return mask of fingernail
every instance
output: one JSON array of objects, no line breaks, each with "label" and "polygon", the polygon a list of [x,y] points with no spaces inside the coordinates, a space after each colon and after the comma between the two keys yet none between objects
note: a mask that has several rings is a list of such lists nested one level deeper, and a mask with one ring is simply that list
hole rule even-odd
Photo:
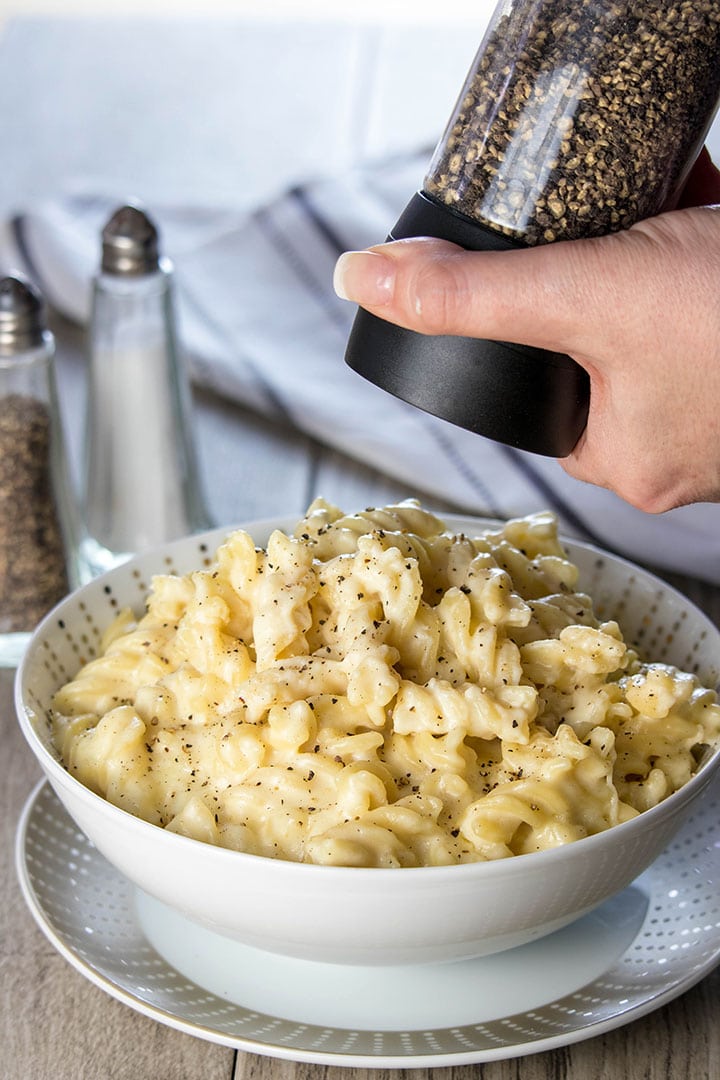
[{"label": "fingernail", "polygon": [[395,269],[392,261],[380,253],[365,251],[345,252],[337,261],[334,273],[333,284],[336,293],[341,299],[350,300],[362,305],[377,306],[388,304],[392,301],[395,282]]}]

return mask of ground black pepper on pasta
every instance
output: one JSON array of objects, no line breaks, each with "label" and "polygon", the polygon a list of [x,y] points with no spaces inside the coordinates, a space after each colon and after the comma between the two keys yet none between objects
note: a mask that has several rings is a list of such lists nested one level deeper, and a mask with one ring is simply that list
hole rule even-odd
[{"label": "ground black pepper on pasta", "polygon": [[21,394],[10,394],[0,398],[0,632],[30,631],[56,602],[69,591],[64,544],[54,499],[51,478],[51,422],[48,410],[42,401]]},{"label": "ground black pepper on pasta", "polygon": [[673,197],[711,119],[720,90],[720,2],[716,0],[619,0],[611,3],[594,0],[531,0],[515,4],[495,22],[478,56],[461,101],[431,165],[424,190],[447,205],[494,230],[531,244],[599,235],[622,229],[665,208]]}]

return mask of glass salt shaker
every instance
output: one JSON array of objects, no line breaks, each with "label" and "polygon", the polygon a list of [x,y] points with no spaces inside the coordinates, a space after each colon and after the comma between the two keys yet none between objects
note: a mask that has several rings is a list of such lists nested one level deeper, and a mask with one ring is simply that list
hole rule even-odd
[{"label": "glass salt shaker", "polygon": [[[714,117],[720,92],[720,0],[676,3],[650,0],[500,0],[420,190],[411,199],[388,238],[432,235],[474,250],[503,250],[608,234],[672,207]],[[584,370],[569,357],[517,344],[448,336],[433,337],[402,330],[361,310],[351,333],[346,358],[349,366],[388,391],[462,427],[522,449],[560,457],[570,452],[586,424],[590,382]]]},{"label": "glass salt shaker", "polygon": [[55,339],[46,326],[44,303],[36,288],[20,274],[12,274],[0,280],[0,667],[15,667],[19,662],[33,630],[45,614],[79,583],[76,546],[77,512],[68,474],[54,371]]},{"label": "glass salt shaker", "polygon": [[137,206],[125,205],[112,214],[103,231],[101,268],[94,281],[91,325],[89,335],[89,378],[84,467],[84,522],[86,534],[81,543],[81,554],[90,574],[101,573],[142,550],[206,528],[210,523],[201,491],[193,435],[189,382],[177,347],[173,297],[173,269],[169,260],[159,254],[158,231],[149,216]]}]

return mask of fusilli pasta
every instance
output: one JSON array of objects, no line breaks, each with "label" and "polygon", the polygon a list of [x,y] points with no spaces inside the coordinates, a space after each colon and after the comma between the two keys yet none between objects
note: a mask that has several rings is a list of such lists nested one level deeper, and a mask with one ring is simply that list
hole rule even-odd
[{"label": "fusilli pasta", "polygon": [[275,858],[355,866],[442,865],[508,857],[564,844],[614,826],[649,808],[683,785],[695,770],[700,748],[720,738],[720,710],[714,693],[674,667],[641,662],[613,621],[599,622],[558,539],[556,521],[549,512],[527,516],[475,536],[455,535],[415,501],[349,515],[317,499],[291,535],[276,531],[261,550],[243,530],[230,534],[210,567],[184,576],[156,576],[142,617],[123,611],[106,634],[101,653],[54,697],[54,729],[57,746],[70,773],[103,797],[158,826],[211,843]]}]

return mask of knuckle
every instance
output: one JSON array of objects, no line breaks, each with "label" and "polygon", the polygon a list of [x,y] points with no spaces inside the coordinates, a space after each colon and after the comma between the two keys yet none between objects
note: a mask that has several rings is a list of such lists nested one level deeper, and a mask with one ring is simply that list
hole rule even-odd
[{"label": "knuckle", "polygon": [[680,504],[671,493],[662,488],[653,489],[646,484],[635,484],[624,490],[619,490],[618,494],[633,507],[645,513],[652,515],[659,515],[664,513]]},{"label": "knuckle", "polygon": [[657,503],[657,499],[641,486],[632,482],[630,483],[620,483],[617,488],[616,492],[623,500],[636,509],[644,513],[652,514],[661,512],[659,505],[656,510]]},{"label": "knuckle", "polygon": [[589,449],[581,438],[581,442],[572,454],[561,460],[562,467],[573,479],[608,489],[633,508],[650,515],[660,515],[679,505],[684,501],[681,495],[664,476],[658,474],[656,470],[639,464],[633,468],[610,453],[597,453],[597,446]]},{"label": "knuckle", "polygon": [[424,333],[434,335],[459,332],[462,327],[463,312],[467,290],[455,266],[448,260],[434,260],[419,267],[409,283],[409,297],[411,312],[415,319],[418,328]]}]

